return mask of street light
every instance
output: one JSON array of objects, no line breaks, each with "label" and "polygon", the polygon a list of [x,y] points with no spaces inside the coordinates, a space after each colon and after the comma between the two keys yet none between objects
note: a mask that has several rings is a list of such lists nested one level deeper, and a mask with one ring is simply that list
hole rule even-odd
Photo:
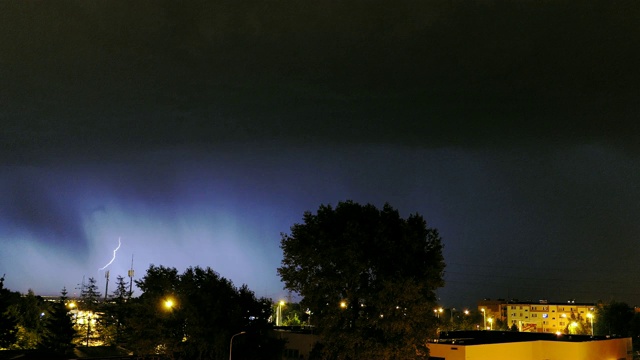
[{"label": "street light", "polygon": [[278,304],[276,316],[276,326],[282,326],[282,308],[285,304],[285,303],[282,299]]},{"label": "street light", "polygon": [[493,318],[489,318],[488,320],[490,324],[490,330],[492,330]]},{"label": "street light", "polygon": [[307,324],[309,326],[311,326],[311,322],[310,321],[312,313],[310,309],[308,307],[307,310],[304,312],[308,315]]},{"label": "street light", "polygon": [[481,310],[483,314],[484,324],[484,328],[482,329],[486,330],[486,310],[483,308],[481,308]]},{"label": "street light", "polygon": [[434,313],[438,319],[439,317],[440,319],[440,315],[443,311],[443,308],[437,308],[439,309],[434,309]]},{"label": "street light", "polygon": [[165,300],[164,304],[165,308],[170,309],[174,306],[174,304],[173,300],[169,299],[168,299],[166,300]]},{"label": "street light", "polygon": [[342,301],[340,302],[340,306],[342,309],[346,309],[347,305],[346,301]]},{"label": "street light", "polygon": [[591,323],[591,336],[594,336],[594,331],[593,322],[594,316],[590,311],[586,316],[590,319]]},{"label": "street light", "polygon": [[230,345],[229,360],[232,360],[232,352],[233,340],[235,336],[241,335],[247,333],[244,331],[238,333],[233,335],[230,340]]},{"label": "street light", "polygon": [[72,301],[73,302],[70,302],[66,305],[70,308],[69,312],[73,313],[74,325],[77,323],[78,312],[76,303]]},{"label": "street light", "polygon": [[574,334],[576,331],[577,326],[578,328],[578,323],[574,321],[572,322],[571,322],[569,326],[570,328],[570,333]]}]

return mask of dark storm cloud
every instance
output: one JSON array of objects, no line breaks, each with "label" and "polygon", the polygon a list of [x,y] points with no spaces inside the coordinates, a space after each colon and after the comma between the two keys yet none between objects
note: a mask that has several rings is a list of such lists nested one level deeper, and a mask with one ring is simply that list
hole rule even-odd
[{"label": "dark storm cloud", "polygon": [[59,247],[72,248],[76,251],[86,251],[86,237],[81,220],[73,202],[69,202],[68,195],[50,172],[31,169],[14,170],[11,174],[4,174],[0,182],[0,220],[3,238],[33,238],[53,247]]},{"label": "dark storm cloud", "polygon": [[63,1],[46,3],[4,2],[0,14],[0,68],[4,153],[15,158],[54,147],[60,152],[73,153],[78,147],[99,153],[107,145],[110,149],[268,139],[292,142],[374,142],[416,144],[421,146],[514,144],[541,141],[553,143],[602,141],[622,146],[635,146],[638,127],[634,119],[638,111],[640,29],[637,22],[640,6],[635,2],[587,1],[583,2],[495,1],[413,1],[279,2],[169,1],[110,2]]},{"label": "dark storm cloud", "polygon": [[[123,253],[145,254],[150,261],[193,265],[191,258],[208,264],[207,252],[217,255],[222,266],[230,254],[245,256],[246,264],[264,262],[256,273],[267,273],[278,266],[277,236],[309,209],[346,199],[380,205],[388,201],[402,212],[419,212],[442,233],[446,246],[447,286],[439,293],[443,300],[468,304],[485,297],[582,297],[585,301],[608,295],[636,301],[640,294],[623,297],[632,289],[635,223],[640,196],[637,188],[640,98],[640,2],[595,1],[289,1],[48,1],[0,1],[0,228],[2,235],[28,231],[40,245],[52,238],[66,245],[86,244],[92,250],[83,266],[102,267],[118,237],[123,236]],[[226,268],[241,278],[253,276],[232,263]],[[576,271],[604,285],[593,288],[587,280],[575,280]],[[612,281],[602,269],[615,270]]]}]

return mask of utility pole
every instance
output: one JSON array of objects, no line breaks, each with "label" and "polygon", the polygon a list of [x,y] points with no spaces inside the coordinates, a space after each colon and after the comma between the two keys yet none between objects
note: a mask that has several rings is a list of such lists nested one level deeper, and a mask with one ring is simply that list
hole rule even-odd
[{"label": "utility pole", "polygon": [[106,280],[105,295],[104,300],[106,303],[108,295],[109,275],[109,270],[106,270],[105,275]]},{"label": "utility pole", "polygon": [[129,299],[131,298],[132,294],[132,287],[134,274],[133,263],[133,253],[132,256],[131,267],[129,271],[128,270],[128,275],[130,279],[130,290],[128,295]]}]

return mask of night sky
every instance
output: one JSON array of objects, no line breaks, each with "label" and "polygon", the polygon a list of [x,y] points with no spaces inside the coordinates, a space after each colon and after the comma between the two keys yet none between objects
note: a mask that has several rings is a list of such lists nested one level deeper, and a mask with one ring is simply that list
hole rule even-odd
[{"label": "night sky", "polygon": [[121,245],[110,269],[112,292],[116,275],[126,276],[133,256],[137,279],[152,264],[174,267],[209,266],[238,285],[245,283],[259,295],[277,299],[287,295],[275,271],[281,261],[280,234],[302,219],[302,212],[349,199],[378,206],[388,202],[405,216],[418,212],[443,236],[447,286],[437,291],[443,307],[471,307],[483,298],[593,302],[615,300],[640,305],[637,279],[640,273],[640,1],[489,1],[218,1],[64,1],[8,1],[0,3],[0,275],[6,274],[5,286],[14,291],[57,294],[64,285],[73,295],[84,277],[94,276],[104,292],[104,270],[121,238]]}]

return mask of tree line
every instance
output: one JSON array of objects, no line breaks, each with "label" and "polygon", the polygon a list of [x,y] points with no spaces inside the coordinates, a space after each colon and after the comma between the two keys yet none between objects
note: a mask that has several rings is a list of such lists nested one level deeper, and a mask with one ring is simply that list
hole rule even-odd
[{"label": "tree line", "polygon": [[[302,297],[299,304],[273,304],[271,299],[259,298],[245,285],[239,287],[210,268],[190,267],[181,273],[171,267],[150,265],[143,277],[135,282],[142,295],[132,298],[130,284],[121,276],[117,276],[116,289],[104,301],[92,277],[82,285],[79,299],[72,301],[63,287],[58,301],[47,301],[30,291],[25,296],[4,288],[4,277],[0,279],[0,349],[40,349],[62,356],[71,356],[74,347],[101,344],[121,347],[139,356],[160,355],[170,359],[225,359],[229,356],[231,339],[236,335],[232,353],[234,359],[279,359],[286,344],[267,335],[273,328],[271,318],[274,307],[283,306],[288,310],[278,316],[284,325],[312,325],[321,340],[312,350],[309,360],[410,359],[428,359],[427,341],[440,331],[478,328],[483,316],[475,310],[468,313],[446,309],[439,311],[435,291],[444,285],[443,274],[445,265],[442,253],[443,244],[437,230],[428,227],[422,215],[414,214],[404,218],[387,203],[382,208],[345,201],[334,206],[321,205],[316,212],[305,212],[301,222],[291,226],[290,233],[281,234],[282,264],[277,270],[286,288]],[[635,344],[640,338],[640,315],[625,303],[614,302],[597,306],[593,330],[596,335],[632,336]],[[589,333],[592,329],[588,320],[572,314],[573,327],[565,329],[567,333]],[[518,331],[497,319],[492,325],[495,330]]]},{"label": "tree line", "polygon": [[[316,212],[305,212],[301,222],[292,225],[288,234],[281,234],[280,245],[283,252],[282,266],[276,269],[286,288],[302,298],[285,320],[288,325],[311,324],[321,340],[313,349],[310,359],[428,359],[427,339],[436,335],[440,325],[432,310],[437,306],[436,289],[444,286],[443,273],[445,265],[442,253],[443,244],[437,230],[428,226],[422,215],[414,214],[404,218],[387,203],[380,209],[346,200],[334,206],[321,205]],[[118,277],[115,290],[108,301],[102,301],[93,277],[83,286],[76,310],[70,311],[65,289],[60,301],[49,305],[31,292],[24,297],[3,289],[0,308],[3,318],[0,348],[39,347],[67,354],[75,345],[86,346],[98,343],[123,347],[138,355],[161,354],[170,358],[199,359],[225,359],[229,354],[232,335],[244,333],[235,339],[233,359],[276,359],[285,344],[268,336],[273,305],[271,299],[259,298],[245,285],[238,287],[209,268],[191,267],[180,274],[175,268],[151,265],[142,279],[134,281],[143,294],[134,298],[127,290],[129,285],[123,277]],[[31,304],[20,311],[12,310],[27,303]]]},{"label": "tree line", "polygon": [[138,297],[132,297],[125,280],[122,276],[117,277],[116,288],[108,300],[104,300],[96,285],[95,278],[91,278],[82,286],[79,299],[69,299],[65,288],[56,301],[48,301],[30,291],[24,296],[6,289],[0,281],[0,349],[36,349],[65,358],[73,356],[73,349],[97,345],[118,347],[138,356],[161,355],[169,359],[225,359],[229,357],[231,335],[244,333],[235,340],[233,359],[277,359],[283,347],[284,343],[268,336],[267,332],[271,327],[269,320],[273,303],[270,299],[257,297],[246,285],[235,287],[233,283],[209,268],[191,267],[180,273],[174,268],[151,265],[143,278],[134,282],[144,292]]}]

